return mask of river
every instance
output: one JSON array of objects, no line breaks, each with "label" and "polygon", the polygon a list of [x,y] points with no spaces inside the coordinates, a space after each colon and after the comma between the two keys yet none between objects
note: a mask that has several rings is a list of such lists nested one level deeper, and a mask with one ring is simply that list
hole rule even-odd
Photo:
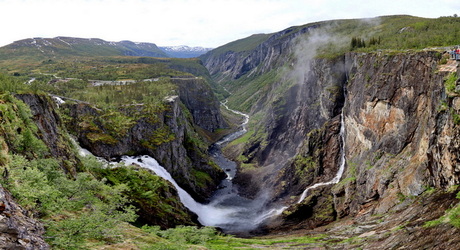
[{"label": "river", "polygon": [[153,170],[156,174],[172,183],[178,191],[179,197],[182,203],[189,209],[198,215],[198,219],[200,223],[206,226],[220,227],[225,233],[244,233],[255,229],[265,222],[269,218],[282,212],[286,207],[272,207],[268,204],[269,200],[267,195],[262,194],[252,200],[239,195],[237,187],[233,183],[233,179],[237,173],[237,164],[229,159],[225,158],[221,151],[221,147],[234,140],[246,133],[249,116],[238,111],[233,110],[227,107],[225,103],[221,104],[236,114],[243,116],[243,122],[240,126],[239,130],[226,136],[221,140],[210,146],[209,151],[214,160],[227,174],[227,178],[220,183],[219,188],[212,196],[208,204],[202,204],[197,202],[184,190],[180,187],[166,170],[153,158],[149,156],[144,156],[130,157],[126,156],[122,157],[122,161],[126,164],[136,164],[142,167]]},{"label": "river", "polygon": [[[237,173],[237,164],[222,155],[221,147],[234,140],[246,133],[249,116],[238,111],[233,110],[227,107],[225,103],[221,104],[236,114],[243,116],[243,122],[237,131],[224,137],[221,140],[210,146],[209,152],[220,168],[226,172],[227,178],[221,182],[217,191],[212,195],[208,204],[204,204],[197,202],[183,189],[177,184],[168,171],[164,168],[151,156],[125,156],[121,157],[121,161],[126,165],[134,164],[151,170],[159,176],[172,183],[178,191],[179,198],[184,205],[193,212],[198,215],[198,219],[201,224],[207,226],[220,227],[225,233],[246,233],[257,228],[270,218],[281,213],[287,207],[272,206],[269,202],[269,196],[265,194],[258,195],[255,199],[248,199],[240,195],[237,188],[233,183],[233,179]],[[92,154],[87,150],[80,147],[80,155],[87,156]],[[105,161],[105,163],[117,165],[114,163],[109,163]]]}]

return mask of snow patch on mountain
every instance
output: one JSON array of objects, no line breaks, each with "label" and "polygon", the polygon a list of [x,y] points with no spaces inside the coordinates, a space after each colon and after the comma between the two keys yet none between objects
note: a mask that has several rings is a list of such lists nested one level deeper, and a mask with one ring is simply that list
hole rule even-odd
[{"label": "snow patch on mountain", "polygon": [[196,46],[198,47],[192,47],[185,45],[181,45],[177,46],[168,46],[158,47],[172,57],[182,58],[186,58],[197,57],[213,49],[211,48],[207,48]]}]

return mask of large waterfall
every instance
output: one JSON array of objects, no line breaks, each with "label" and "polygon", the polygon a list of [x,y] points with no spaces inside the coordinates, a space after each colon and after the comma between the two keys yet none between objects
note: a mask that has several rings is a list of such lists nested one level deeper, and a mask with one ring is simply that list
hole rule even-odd
[{"label": "large waterfall", "polygon": [[198,219],[201,224],[208,226],[220,227],[227,232],[246,232],[255,229],[269,218],[282,212],[287,207],[272,207],[268,205],[268,195],[262,194],[253,200],[240,196],[236,187],[233,185],[232,180],[236,173],[236,163],[225,158],[221,151],[221,146],[241,136],[248,131],[246,127],[249,120],[249,115],[228,108],[227,103],[222,103],[223,106],[236,114],[243,116],[244,119],[239,130],[225,137],[221,140],[210,147],[209,151],[217,164],[226,172],[228,177],[220,183],[220,188],[214,193],[210,200],[209,204],[202,204],[195,201],[185,190],[180,187],[167,171],[153,158],[149,156],[140,156],[134,157],[126,156],[122,157],[122,162],[127,165],[135,164],[153,171],[158,175],[173,184],[177,190],[181,202],[189,209],[198,215]]}]

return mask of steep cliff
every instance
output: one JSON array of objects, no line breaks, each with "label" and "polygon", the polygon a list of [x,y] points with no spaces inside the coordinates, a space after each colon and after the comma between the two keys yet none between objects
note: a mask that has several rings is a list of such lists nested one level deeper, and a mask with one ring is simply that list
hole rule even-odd
[{"label": "steep cliff", "polygon": [[67,104],[63,107],[71,118],[67,124],[68,128],[76,134],[82,147],[86,148],[96,155],[108,159],[119,157],[123,155],[138,155],[147,154],[157,159],[160,164],[167,169],[179,184],[198,200],[202,201],[209,197],[220,181],[226,175],[212,161],[206,154],[207,147],[193,126],[193,118],[177,96],[169,99],[163,111],[151,111],[141,106],[131,106],[121,110],[127,117],[132,117],[135,113],[142,114],[134,119],[122,134],[114,135],[113,131],[108,126],[97,119],[97,117],[106,117],[111,112],[98,109],[87,104]]},{"label": "steep cliff", "polygon": [[185,105],[192,115],[194,124],[203,129],[213,132],[218,129],[226,128],[229,126],[224,119],[220,111],[220,105],[211,88],[202,78],[194,77],[189,77],[185,78],[173,78],[171,79],[174,84],[178,86],[179,98]]},{"label": "steep cliff", "polygon": [[28,94],[18,94],[14,96],[28,105],[31,111],[32,118],[39,131],[39,137],[47,146],[52,157],[60,160],[61,166],[65,172],[74,175],[76,172],[78,160],[72,148],[72,144],[68,137],[67,132],[58,113],[55,110],[57,107],[54,100],[49,97],[44,95]]},{"label": "steep cliff", "polygon": [[[288,36],[285,31],[273,35],[273,39],[264,38],[258,44],[243,52],[229,51],[204,57],[205,64],[216,79],[232,93],[229,103],[250,112],[253,126],[237,145],[229,145],[227,152],[241,163],[236,180],[240,185],[242,194],[255,197],[258,193],[270,191],[272,202],[281,202],[290,206],[283,214],[281,224],[275,224],[276,230],[315,228],[345,218],[353,218],[354,223],[375,223],[374,216],[385,214],[388,221],[402,223],[415,220],[413,216],[393,216],[395,212],[409,211],[422,217],[413,230],[425,233],[430,230],[422,228],[424,222],[434,219],[442,215],[447,207],[456,205],[457,201],[451,194],[460,180],[458,173],[458,75],[456,62],[446,72],[442,51],[427,50],[394,52],[390,50],[367,53],[345,53],[340,56],[315,56],[315,50],[320,47],[311,44],[311,33],[321,25],[316,24],[300,29]],[[304,200],[299,201],[299,197],[306,188],[316,183],[329,182],[336,176],[343,151],[346,160],[345,171],[337,184],[332,183],[310,190]],[[417,205],[438,199],[439,210],[428,213]],[[397,241],[407,237],[407,233],[398,233]],[[342,126],[345,130],[343,139],[339,133]],[[386,224],[386,232],[390,235],[390,226]],[[304,32],[308,36],[302,41]]]},{"label": "steep cliff", "polygon": [[[429,187],[445,189],[458,183],[459,179],[451,167],[436,160],[429,160],[429,155],[433,155],[433,149],[444,143],[440,137],[445,132],[437,133],[440,127],[444,127],[452,113],[442,108],[442,101],[447,102],[444,84],[445,72],[437,72],[437,66],[442,54],[434,52],[420,52],[395,55],[383,55],[375,54],[359,55],[351,54],[347,59],[351,78],[347,85],[348,93],[344,108],[346,137],[345,147],[348,169],[346,178],[356,178],[356,180],[344,185],[345,189],[352,187],[353,196],[338,203],[340,208],[349,202],[350,213],[356,214],[368,204],[377,201],[373,209],[373,213],[383,213],[399,203],[398,197],[418,196]],[[453,139],[457,129],[450,117],[449,134]],[[339,214],[345,213],[343,209],[338,209]],[[436,168],[441,163],[443,168]],[[450,178],[450,183],[444,180]]]},{"label": "steep cliff", "polygon": [[[453,121],[456,112],[451,108],[452,98],[448,98],[445,91],[445,79],[449,72],[437,71],[441,54],[437,52],[398,53],[396,54],[348,54],[345,59],[346,71],[350,78],[346,84],[346,96],[343,109],[344,124],[336,126],[345,126],[345,137],[344,146],[346,162],[346,170],[339,183],[312,190],[309,197],[290,211],[315,210],[315,207],[329,207],[322,211],[322,218],[327,217],[329,222],[349,215],[358,216],[365,214],[384,214],[399,208],[404,200],[410,197],[417,197],[430,188],[446,190],[458,183],[459,179],[455,171],[456,151],[454,149],[457,127]],[[308,134],[300,153],[281,174],[281,180],[289,180],[281,190],[291,195],[299,189],[298,185],[306,180],[314,180],[309,185],[331,179],[337,170],[337,163],[327,164],[327,152],[341,152],[336,142],[331,144],[327,134],[338,130],[326,125],[321,131]],[[329,197],[321,202],[311,202],[311,198]],[[437,151],[440,147],[451,147],[443,153]],[[287,217],[297,220],[296,216],[291,215]],[[318,226],[311,220],[308,224]],[[442,163],[447,160],[450,164]]]}]

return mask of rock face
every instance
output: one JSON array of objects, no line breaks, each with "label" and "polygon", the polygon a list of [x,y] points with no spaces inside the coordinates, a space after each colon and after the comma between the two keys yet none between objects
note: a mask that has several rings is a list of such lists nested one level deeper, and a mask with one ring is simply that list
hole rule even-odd
[{"label": "rock face", "polygon": [[[241,183],[243,193],[254,197],[259,190],[272,190],[272,201],[282,200],[291,206],[283,216],[285,229],[318,227],[341,218],[390,213],[404,208],[415,213],[422,212],[403,201],[411,197],[419,197],[429,188],[444,191],[460,183],[459,145],[459,94],[452,90],[446,93],[445,80],[450,73],[438,69],[442,53],[432,51],[389,53],[350,53],[334,59],[313,59],[302,62],[299,56],[291,61],[287,59],[295,51],[293,38],[309,31],[305,29],[292,33],[280,33],[262,42],[251,51],[237,52],[232,51],[203,57],[204,63],[215,78],[227,87],[234,85],[232,91],[238,91],[240,79],[266,74],[272,67],[290,64],[284,76],[270,82],[263,92],[257,92],[258,97],[250,112],[258,121],[253,133],[246,142],[239,158],[243,166],[235,179]],[[346,160],[346,167],[339,183],[311,190],[303,202],[296,204],[304,189],[316,183],[331,181],[337,173],[340,155],[344,149]],[[341,126],[345,127],[345,137],[341,139],[339,132]],[[440,205],[441,213],[448,202],[457,203],[451,200]],[[257,167],[252,169],[242,168],[248,164]],[[341,125],[340,115],[343,111],[344,121]],[[293,84],[285,84],[294,78]],[[291,77],[300,73],[300,78]]]},{"label": "rock face", "polygon": [[30,250],[37,249],[50,249],[49,245],[43,240],[44,229],[42,224],[27,216],[27,211],[23,210],[12,198],[9,192],[0,186],[0,245],[2,249],[26,249]]},{"label": "rock face", "polygon": [[[163,112],[159,114],[149,114],[154,115],[158,118],[153,121],[148,117],[138,119],[132,127],[127,131],[126,135],[118,138],[113,142],[101,140],[97,141],[93,141],[90,136],[91,130],[81,125],[81,119],[85,117],[96,117],[102,114],[103,111],[94,108],[86,104],[81,104],[69,105],[70,116],[74,118],[69,125],[70,131],[75,131],[81,146],[89,150],[95,155],[109,159],[119,157],[125,155],[149,155],[155,158],[173,177],[179,185],[190,193],[196,200],[203,201],[210,196],[220,182],[225,176],[222,170],[213,164],[206,154],[206,148],[199,148],[194,142],[194,138],[197,136],[192,124],[192,118],[187,118],[180,101],[178,97],[174,97],[167,105],[167,109]],[[101,130],[106,129],[101,125],[96,124]],[[148,112],[139,107],[140,112]]]},{"label": "rock face", "polygon": [[53,100],[49,97],[41,95],[27,94],[19,94],[15,96],[28,105],[32,113],[33,119],[39,130],[40,139],[46,144],[49,149],[52,156],[53,157],[60,160],[63,170],[67,173],[75,174],[75,165],[78,160],[71,149],[71,142],[64,135],[65,129],[60,117],[55,111],[56,105]]},{"label": "rock face", "polygon": [[213,132],[217,129],[229,127],[223,118],[220,112],[219,103],[208,84],[207,85],[203,79],[196,77],[192,77],[188,78],[172,78],[173,83],[178,86],[179,96],[180,99],[185,105],[191,113],[195,124],[204,129]]},{"label": "rock face", "polygon": [[216,80],[220,80],[225,79],[229,80],[233,79],[237,79],[245,75],[253,73],[256,71],[265,73],[272,69],[283,65],[289,57],[285,57],[288,51],[292,52],[292,41],[301,35],[320,26],[318,25],[311,25],[300,29],[290,28],[274,34],[266,35],[254,35],[252,39],[258,39],[263,40],[254,49],[236,51],[230,50],[223,53],[210,53],[210,52],[200,57],[202,59],[205,66],[209,71],[211,75],[216,76]]},{"label": "rock face", "polygon": [[[251,185],[242,185],[246,188],[244,192],[255,195],[259,189],[290,190],[295,183],[300,181],[298,176],[293,179],[286,177],[291,174],[285,171],[287,165],[301,151],[307,151],[304,156],[309,158],[308,154],[315,154],[319,157],[316,161],[320,164],[315,172],[328,175],[320,178],[325,180],[334,174],[338,164],[338,150],[325,150],[321,153],[315,151],[324,147],[323,143],[340,148],[338,134],[340,127],[339,121],[340,109],[343,104],[343,91],[342,87],[345,77],[342,61],[338,60],[328,64],[323,60],[316,60],[311,63],[312,70],[303,78],[301,83],[290,86],[283,95],[274,97],[274,101],[263,104],[265,98],[255,105],[267,107],[261,113],[269,114],[262,121],[257,133],[264,135],[254,138],[244,149],[242,153],[247,159],[246,163],[256,163],[264,168],[256,169],[257,174],[252,175],[253,179],[248,181]],[[309,143],[305,141],[305,135],[323,130],[323,134],[314,139],[308,139],[313,146],[308,149],[302,149],[302,145]],[[298,171],[303,171],[304,167],[297,165]],[[245,182],[238,177],[238,181]],[[285,188],[278,188],[281,184]],[[304,185],[306,180],[301,180]]]},{"label": "rock face", "polygon": [[337,171],[338,165],[338,155],[342,144],[337,134],[337,127],[345,126],[345,144],[346,170],[339,183],[314,190],[305,201],[288,209],[292,214],[286,217],[287,224],[298,221],[300,211],[316,211],[296,226],[313,227],[347,216],[357,216],[364,213],[381,214],[394,210],[407,197],[419,196],[429,187],[445,190],[459,183],[460,179],[456,170],[458,158],[457,141],[458,128],[453,121],[454,112],[452,106],[453,99],[446,96],[444,82],[447,72],[436,72],[440,56],[439,52],[420,52],[394,55],[374,54],[348,54],[344,60],[345,72],[350,78],[345,82],[346,94],[343,106],[344,124],[340,125],[337,117],[321,125],[319,130],[309,131],[296,157],[284,167],[278,176],[280,185],[275,185],[278,197],[297,195],[304,189],[312,184],[331,180]]},{"label": "rock face", "polygon": [[[348,94],[344,106],[346,138],[347,177],[352,181],[335,190],[338,215],[344,215],[348,213],[355,214],[369,207],[375,213],[384,213],[399,203],[398,197],[419,196],[428,186],[444,189],[459,182],[458,176],[449,164],[437,168],[442,163],[433,158],[441,156],[433,152],[441,145],[446,145],[442,140],[442,134],[453,138],[457,129],[451,121],[447,129],[445,124],[448,120],[449,112],[440,111],[441,104],[446,97],[444,87],[445,72],[436,73],[436,67],[441,55],[436,52],[422,52],[413,54],[385,55],[368,54],[364,55],[351,54],[346,58],[351,78],[347,85]],[[437,130],[445,131],[438,134]]]}]

